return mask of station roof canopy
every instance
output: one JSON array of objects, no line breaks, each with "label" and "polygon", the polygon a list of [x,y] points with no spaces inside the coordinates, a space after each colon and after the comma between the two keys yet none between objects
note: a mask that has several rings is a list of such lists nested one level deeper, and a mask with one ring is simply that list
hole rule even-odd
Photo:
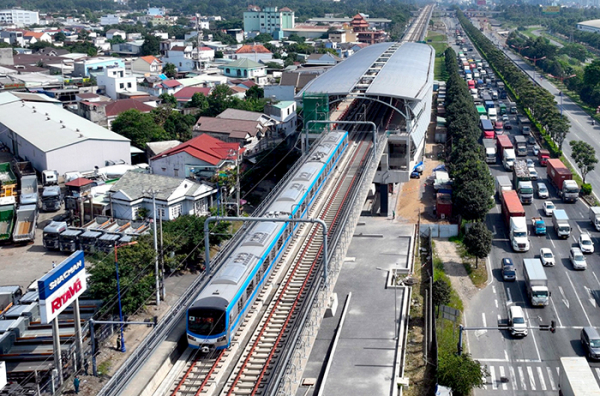
[{"label": "station roof canopy", "polygon": [[433,74],[435,55],[434,49],[430,45],[408,42],[401,45],[392,52],[391,56],[384,54],[397,43],[386,42],[365,47],[312,81],[300,92],[300,96],[304,93],[324,93],[330,95],[349,95],[358,83],[364,82],[364,77],[378,70],[378,72],[366,90],[366,96],[383,96],[411,100],[421,100],[428,91],[426,87],[433,82]]}]

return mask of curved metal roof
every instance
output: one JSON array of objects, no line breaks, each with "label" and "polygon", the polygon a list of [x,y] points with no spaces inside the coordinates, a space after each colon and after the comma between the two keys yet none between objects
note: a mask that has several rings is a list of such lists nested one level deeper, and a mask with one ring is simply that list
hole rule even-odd
[{"label": "curved metal roof", "polygon": [[[384,96],[412,100],[420,100],[428,90],[426,88],[428,84],[432,84],[435,55],[434,49],[430,45],[409,42],[401,45],[388,57],[384,65],[379,67],[379,71],[366,90],[366,95],[373,96]],[[345,95],[349,94],[369,70],[373,70],[373,65],[394,43],[387,43],[375,44],[364,48],[309,83],[300,94],[305,92],[314,93],[325,93],[331,95]]]}]

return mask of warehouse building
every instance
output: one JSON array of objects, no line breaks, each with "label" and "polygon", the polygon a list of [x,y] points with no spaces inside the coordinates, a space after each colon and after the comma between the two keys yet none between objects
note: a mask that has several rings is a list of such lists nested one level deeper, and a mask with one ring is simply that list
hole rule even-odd
[{"label": "warehouse building", "polygon": [[69,171],[86,171],[116,163],[131,164],[130,140],[51,103],[27,102],[8,92],[2,92],[0,96],[0,141],[16,156],[24,160],[31,161],[36,170],[41,171],[48,169],[57,170],[61,175]]},{"label": "warehouse building", "polygon": [[595,20],[584,21],[577,23],[577,29],[581,31],[595,33],[599,33],[600,31],[600,19]]}]

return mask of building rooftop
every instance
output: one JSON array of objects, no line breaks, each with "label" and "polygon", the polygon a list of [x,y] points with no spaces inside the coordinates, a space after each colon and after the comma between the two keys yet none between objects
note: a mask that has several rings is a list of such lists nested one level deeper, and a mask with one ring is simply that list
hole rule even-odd
[{"label": "building rooftop", "polygon": [[265,68],[266,66],[257,62],[254,61],[246,58],[242,58],[229,63],[228,64],[219,66],[220,69],[231,67],[242,68]]},{"label": "building rooftop", "polygon": [[177,146],[181,144],[181,142],[177,140],[168,140],[170,141],[150,142],[146,144],[149,154],[150,157],[153,157],[172,148]]},{"label": "building rooftop", "polygon": [[155,57],[150,55],[151,56],[143,56],[139,58],[149,64],[151,64],[155,61],[159,63],[162,63],[159,59]]},{"label": "building rooftop", "polygon": [[600,29],[600,19],[595,19],[597,20],[591,20],[579,22],[577,24],[591,27],[598,28]]},{"label": "building rooftop", "polygon": [[123,99],[112,102],[106,105],[106,116],[110,117],[117,116],[122,113],[128,110],[134,109],[139,111],[143,113],[147,113],[153,110],[155,108],[150,106],[138,100],[132,99]]},{"label": "building rooftop", "polygon": [[152,195],[151,190],[156,191],[156,199],[163,200],[168,200],[176,190],[183,188],[186,196],[193,196],[202,186],[201,184],[190,180],[159,175],[132,171],[127,171],[117,182],[113,184],[109,191],[112,193],[120,192],[131,200],[143,198],[151,199]]},{"label": "building rooftop", "polygon": [[260,44],[247,44],[240,47],[237,51],[236,49],[235,54],[271,54],[271,52],[267,48]]},{"label": "building rooftop", "polygon": [[82,187],[90,184],[94,182],[93,181],[86,178],[81,177],[76,179],[75,179],[65,183],[65,186],[70,187]]},{"label": "building rooftop", "polygon": [[78,143],[85,140],[118,141],[129,141],[129,139],[97,125],[88,120],[51,103],[29,102],[23,101],[11,93],[3,91],[0,95],[0,119],[2,124],[15,132],[43,152],[47,152]]},{"label": "building rooftop", "polygon": [[294,101],[280,101],[272,105],[273,107],[281,109],[284,109],[294,104],[296,102]]},{"label": "building rooftop", "polygon": [[237,120],[221,118],[205,117],[200,117],[195,126],[194,127],[194,131],[199,132],[228,134],[230,137],[238,139],[244,139],[249,135],[253,137],[257,135],[257,133],[266,130],[258,121],[242,120]]},{"label": "building rooftop", "polygon": [[153,158],[151,159],[154,160],[183,152],[187,153],[191,156],[206,162],[212,165],[217,165],[223,161],[230,159],[232,150],[237,151],[239,147],[239,143],[230,143],[224,142],[207,134],[203,134],[161,153]]},{"label": "building rooftop", "polygon": [[170,88],[174,88],[182,85],[179,81],[175,80],[165,80],[161,83],[165,86]]},{"label": "building rooftop", "polygon": [[265,115],[259,112],[255,112],[230,108],[228,108],[218,115],[217,114],[217,118],[222,118],[236,120],[258,121]]},{"label": "building rooftop", "polygon": [[205,87],[185,87],[180,90],[173,95],[179,101],[189,101],[195,93],[200,93],[208,97],[211,91],[211,88]]}]

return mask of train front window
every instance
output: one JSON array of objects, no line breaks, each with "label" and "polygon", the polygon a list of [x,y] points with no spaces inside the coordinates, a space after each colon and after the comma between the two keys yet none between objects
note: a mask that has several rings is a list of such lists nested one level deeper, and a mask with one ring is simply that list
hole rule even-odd
[{"label": "train front window", "polygon": [[194,310],[190,310],[188,314],[188,325],[189,331],[195,334],[203,336],[207,336],[219,334],[225,332],[225,312],[220,310],[212,309],[196,309]]}]

